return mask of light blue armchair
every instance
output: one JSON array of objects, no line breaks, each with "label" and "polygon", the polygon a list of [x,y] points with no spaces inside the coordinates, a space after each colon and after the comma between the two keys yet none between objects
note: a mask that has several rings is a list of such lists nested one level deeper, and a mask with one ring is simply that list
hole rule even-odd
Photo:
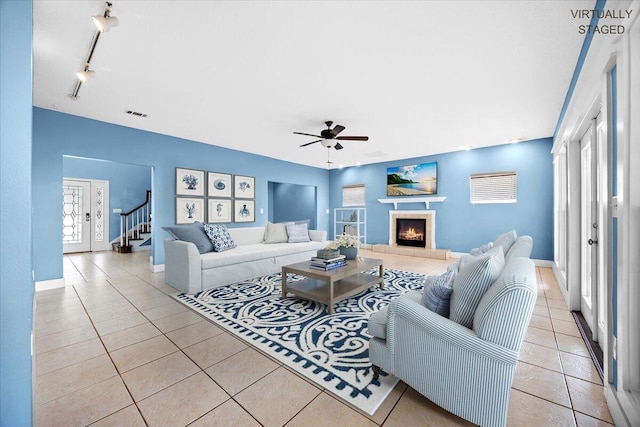
[{"label": "light blue armchair", "polygon": [[[470,329],[425,308],[420,302],[421,293],[410,292],[392,301],[386,310],[379,312],[377,325],[375,312],[369,323],[369,331],[373,336],[370,342],[369,356],[374,368],[375,381],[381,369],[399,378],[439,406],[471,422],[485,427],[506,425],[509,396],[520,348],[528,326],[537,296],[535,266],[529,258],[517,256],[506,256],[504,269],[482,297],[473,316],[473,327]],[[379,315],[386,315],[381,326]]]}]

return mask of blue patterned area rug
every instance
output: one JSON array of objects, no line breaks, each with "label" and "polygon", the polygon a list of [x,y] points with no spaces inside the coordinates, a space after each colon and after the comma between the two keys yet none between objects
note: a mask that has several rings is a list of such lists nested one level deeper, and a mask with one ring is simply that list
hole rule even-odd
[{"label": "blue patterned area rug", "polygon": [[[309,301],[292,296],[281,298],[281,274],[275,274],[202,292],[195,295],[177,294],[175,298],[253,346],[279,360],[315,383],[368,414],[373,414],[398,382],[397,378],[383,373],[377,381],[372,382],[372,373],[368,353],[370,336],[367,331],[368,317],[374,312],[387,305],[391,299],[409,290],[422,290],[424,275],[390,269],[384,269],[384,288],[372,287],[335,305],[333,315],[328,315],[324,304]],[[288,281],[293,282],[305,277],[289,275]],[[376,268],[367,273],[377,274]]]}]

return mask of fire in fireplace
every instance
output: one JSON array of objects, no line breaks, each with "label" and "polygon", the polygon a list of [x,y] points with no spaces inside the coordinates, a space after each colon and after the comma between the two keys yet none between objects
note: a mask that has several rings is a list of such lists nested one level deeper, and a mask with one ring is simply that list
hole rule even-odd
[{"label": "fire in fireplace", "polygon": [[426,221],[425,219],[418,219],[396,218],[396,244],[402,246],[425,247],[426,243],[425,237]]}]

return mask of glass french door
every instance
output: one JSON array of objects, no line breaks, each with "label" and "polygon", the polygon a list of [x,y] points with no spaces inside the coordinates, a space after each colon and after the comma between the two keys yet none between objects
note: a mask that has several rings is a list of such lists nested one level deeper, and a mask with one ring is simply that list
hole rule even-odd
[{"label": "glass french door", "polygon": [[593,137],[593,130],[591,126],[580,142],[581,146],[581,311],[591,330],[595,330],[597,315],[594,302],[597,297],[597,293],[593,286],[597,281],[597,264],[596,260],[597,252],[595,245],[597,245],[597,228],[596,217],[595,170],[594,163],[596,150],[594,149],[595,141]]},{"label": "glass french door", "polygon": [[62,229],[63,253],[71,253],[104,250],[109,250],[108,221],[108,181],[92,181],[64,179],[62,191],[63,223]]},{"label": "glass french door", "polygon": [[91,243],[90,236],[91,228],[90,195],[91,191],[90,182],[85,181],[63,180],[63,228],[62,232],[63,248],[63,253],[84,252],[91,250]]},{"label": "glass french door", "polygon": [[[601,127],[594,123],[587,131],[580,142],[581,146],[581,311],[592,332],[592,339],[597,342],[599,335],[603,333],[604,315],[604,289],[598,274],[599,262],[598,198],[598,142]],[[593,126],[598,127],[595,132]]]}]

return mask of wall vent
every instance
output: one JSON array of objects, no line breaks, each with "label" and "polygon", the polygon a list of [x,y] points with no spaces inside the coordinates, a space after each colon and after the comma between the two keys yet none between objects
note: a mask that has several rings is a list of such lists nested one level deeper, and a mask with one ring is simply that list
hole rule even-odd
[{"label": "wall vent", "polygon": [[130,115],[132,115],[138,117],[146,118],[147,116],[147,114],[134,111],[130,110],[127,110],[126,113]]}]

